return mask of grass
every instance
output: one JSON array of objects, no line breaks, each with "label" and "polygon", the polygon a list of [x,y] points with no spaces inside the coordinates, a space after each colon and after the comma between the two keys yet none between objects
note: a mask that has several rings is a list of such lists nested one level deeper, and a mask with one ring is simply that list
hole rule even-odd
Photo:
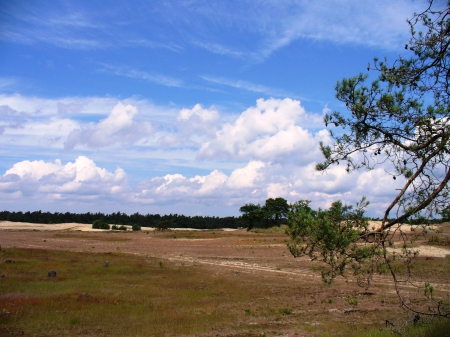
[{"label": "grass", "polygon": [[288,226],[286,225],[282,225],[278,226],[275,226],[267,228],[254,228],[249,231],[255,233],[274,234],[285,234],[288,228]]},{"label": "grass", "polygon": [[[272,311],[266,309],[263,303],[255,303],[254,299],[260,295],[258,287],[243,286],[238,280],[230,280],[205,274],[198,267],[174,265],[168,261],[162,262],[156,259],[131,256],[118,253],[112,254],[80,253],[40,250],[8,249],[3,255],[15,260],[14,264],[2,265],[2,272],[6,276],[1,280],[0,297],[0,331],[4,332],[1,336],[12,336],[19,334],[42,336],[114,336],[118,335],[135,336],[162,336],[207,334],[212,330],[225,329],[253,331],[250,320],[261,317],[277,319],[281,315],[292,314],[291,307],[280,307]],[[48,270],[56,270],[57,278],[47,278]],[[246,317],[244,313],[251,303],[251,314]],[[109,260],[109,267],[102,267],[105,260]]]},{"label": "grass", "polygon": [[[129,241],[132,239],[128,238],[118,237],[114,235],[98,235],[90,233],[90,235],[88,236],[80,234],[56,233],[58,234],[54,234],[54,237],[60,238],[77,239],[92,240],[108,242],[122,242]],[[112,233],[113,234],[115,233],[113,232],[105,232],[108,234]]]},{"label": "grass", "polygon": [[[81,253],[62,250],[9,248],[0,252],[0,258],[16,261],[8,264],[0,262],[0,298],[0,336],[16,336],[22,334],[32,336],[271,336],[289,335],[324,336],[365,336],[375,337],[392,336],[392,332],[384,329],[384,320],[388,318],[395,322],[404,322],[404,313],[398,308],[398,298],[390,292],[390,286],[376,285],[370,292],[363,292],[352,283],[339,282],[331,287],[323,285],[319,279],[305,279],[282,273],[265,274],[230,268],[215,269],[202,264],[180,261],[174,262],[161,255],[154,257],[123,253],[114,249],[117,241],[138,235],[148,238],[147,233],[129,233],[119,236],[112,234],[56,233],[55,237],[98,240],[87,242],[88,252]],[[234,233],[214,230],[202,232],[177,231],[178,239],[173,239],[174,233],[152,233],[152,238],[160,238],[176,247],[180,239],[195,239],[191,243],[204,242],[216,246],[215,238],[229,238],[246,252],[253,246],[255,253],[247,260],[263,259],[255,255],[266,256],[273,241],[282,245],[283,239],[274,234]],[[415,326],[397,326],[405,336],[432,337],[450,329],[447,321],[436,321],[429,326],[420,322]],[[428,259],[419,257],[415,265],[415,272],[426,274],[431,270],[438,280],[448,280],[449,259]],[[276,264],[276,269],[289,272],[292,263],[287,260]],[[295,260],[303,265],[307,273],[312,273],[311,266],[302,260]],[[46,277],[51,269],[57,272],[57,278]],[[111,241],[108,247],[99,253],[106,241]],[[109,260],[109,267],[103,267],[104,262]],[[208,241],[195,241],[196,239],[209,239]],[[243,257],[237,255],[239,262]]]},{"label": "grass", "polygon": [[448,336],[450,331],[450,319],[436,319],[432,321],[425,323],[419,323],[415,325],[410,324],[402,326],[391,327],[390,329],[381,330],[377,329],[373,329],[367,332],[360,335],[362,337],[389,337],[395,335],[399,336],[418,337],[441,337]]}]

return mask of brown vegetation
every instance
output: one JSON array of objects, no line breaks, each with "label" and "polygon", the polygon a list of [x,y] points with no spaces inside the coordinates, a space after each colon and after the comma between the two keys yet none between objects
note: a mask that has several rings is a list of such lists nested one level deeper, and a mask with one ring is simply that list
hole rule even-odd
[{"label": "brown vegetation", "polygon": [[[144,229],[140,232],[24,231],[1,230],[0,277],[0,329],[7,337],[21,334],[39,336],[108,336],[115,335],[138,336],[333,336],[359,335],[365,330],[385,327],[386,318],[397,325],[415,318],[400,308],[389,275],[378,275],[374,286],[368,290],[360,289],[351,278],[339,278],[331,287],[321,283],[320,266],[304,258],[294,259],[286,248],[287,237],[283,232],[212,231],[177,231],[155,232]],[[441,252],[441,256],[420,256],[416,267],[419,275],[426,277],[428,281],[450,290],[450,260]],[[57,271],[57,277],[48,279],[47,274],[51,270]],[[425,247],[429,241],[425,238],[415,244]],[[442,232],[432,234],[445,237],[446,231]],[[3,263],[7,260],[15,260],[13,264]],[[108,260],[109,268],[101,267]]]}]

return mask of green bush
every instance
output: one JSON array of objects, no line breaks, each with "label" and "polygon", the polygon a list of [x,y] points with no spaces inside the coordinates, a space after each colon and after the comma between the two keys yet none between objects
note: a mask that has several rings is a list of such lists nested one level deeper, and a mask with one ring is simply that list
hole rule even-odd
[{"label": "green bush", "polygon": [[132,227],[132,231],[140,231],[141,230],[141,226],[137,224],[134,224]]},{"label": "green bush", "polygon": [[92,225],[92,228],[95,229],[103,229],[108,230],[110,229],[110,225],[105,222],[101,220],[95,220]]},{"label": "green bush", "polygon": [[155,228],[156,230],[163,231],[168,230],[175,227],[175,223],[171,220],[161,220],[157,222],[156,221]]}]

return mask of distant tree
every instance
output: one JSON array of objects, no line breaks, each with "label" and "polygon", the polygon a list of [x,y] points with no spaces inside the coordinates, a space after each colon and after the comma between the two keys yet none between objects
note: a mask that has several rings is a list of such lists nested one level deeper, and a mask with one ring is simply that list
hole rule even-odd
[{"label": "distant tree", "polygon": [[175,227],[175,223],[171,220],[160,220],[155,223],[155,229],[159,231],[163,231],[168,230]]},{"label": "distant tree", "polygon": [[[369,227],[363,215],[367,202],[363,198],[354,210],[337,202],[328,210],[310,211],[306,202],[289,216],[290,233],[293,243],[289,246],[295,257],[304,254],[328,264],[329,270],[323,274],[325,281],[330,281],[350,266],[359,283],[364,286],[369,286],[375,273],[386,268],[391,274],[402,306],[419,314],[450,317],[450,304],[445,296],[439,297],[439,292],[428,283],[412,283],[413,265],[418,252],[408,247],[411,237],[397,225],[409,220],[423,223],[439,214],[447,215],[446,209],[450,203],[450,94],[450,0],[445,3],[429,1],[429,5],[423,12],[416,14],[409,21],[412,37],[404,47],[414,54],[408,58],[399,57],[393,64],[375,59],[373,67],[369,64],[368,69],[379,72],[378,78],[369,85],[365,84],[368,76],[363,74],[338,82],[336,86],[337,98],[345,104],[350,113],[333,112],[324,117],[325,125],[343,128],[337,132],[329,131],[335,142],[331,146],[319,144],[326,161],[317,165],[317,170],[324,171],[332,165],[344,164],[348,172],[360,169],[371,170],[382,164],[386,174],[403,184],[385,211],[379,228]],[[428,299],[427,303],[410,301],[405,297],[410,286],[418,287]],[[394,242],[394,235],[404,239],[401,249],[394,254],[390,249]]]},{"label": "distant tree", "polygon": [[133,224],[132,227],[132,231],[139,231],[141,230],[141,226],[137,224]]},{"label": "distant tree", "polygon": [[245,206],[240,207],[239,211],[242,213],[242,218],[247,224],[247,230],[251,230],[255,225],[260,223],[262,221],[263,217],[263,212],[261,207],[259,204],[257,205],[250,203],[248,204],[243,205]]}]

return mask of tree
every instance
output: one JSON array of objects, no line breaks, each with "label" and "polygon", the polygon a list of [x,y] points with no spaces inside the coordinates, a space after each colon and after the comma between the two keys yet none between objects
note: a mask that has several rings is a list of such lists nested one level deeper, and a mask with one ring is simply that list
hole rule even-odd
[{"label": "tree", "polygon": [[159,231],[163,231],[168,230],[175,227],[175,224],[173,220],[169,220],[165,219],[164,220],[160,220],[155,223],[155,229]]},{"label": "tree", "polygon": [[247,230],[250,230],[254,227],[268,228],[275,225],[279,226],[286,218],[290,208],[286,200],[279,197],[275,199],[271,198],[267,199],[264,206],[257,205],[250,203],[240,207],[239,211],[243,213],[242,217],[245,222],[247,222]]},{"label": "tree", "polygon": [[239,212],[243,213],[242,217],[243,219],[247,224],[247,230],[251,230],[255,225],[260,223],[263,217],[263,215],[261,207],[259,204],[257,205],[250,203],[248,204],[243,205],[245,206],[240,207]]},{"label": "tree", "polygon": [[262,208],[262,210],[265,214],[265,216],[269,225],[275,225],[279,226],[282,220],[286,219],[289,211],[289,206],[287,202],[284,198],[279,197],[275,199],[271,198],[266,200],[265,204]]},{"label": "tree", "polygon": [[[409,219],[424,221],[440,214],[448,207],[450,200],[450,111],[449,90],[450,62],[449,50],[450,38],[450,0],[443,9],[429,0],[429,6],[421,13],[416,14],[408,22],[411,29],[411,40],[403,47],[413,54],[408,58],[399,57],[391,66],[388,61],[375,59],[372,66],[369,62],[368,70],[378,71],[378,79],[367,85],[368,75],[363,74],[338,82],[336,86],[336,97],[345,104],[350,113],[333,112],[324,117],[325,125],[337,127],[337,131],[329,130],[334,141],[333,145],[319,144],[326,161],[315,166],[317,170],[324,171],[332,165],[344,163],[348,172],[363,169],[371,170],[381,165],[389,176],[403,184],[385,211],[379,228],[370,228],[363,219],[363,210],[367,204],[364,199],[354,211],[335,203],[329,211],[309,212],[307,203],[300,206],[297,215],[290,214],[291,251],[295,256],[306,254],[327,263],[330,269],[325,275],[326,280],[342,274],[346,266],[350,266],[362,285],[368,286],[374,273],[385,267],[389,270],[394,280],[395,288],[403,306],[417,313],[450,317],[450,309],[448,303],[441,299],[429,284],[421,287],[430,302],[418,307],[407,301],[402,293],[402,286],[420,286],[413,282],[411,269],[418,252],[407,248],[408,237],[399,225]],[[399,234],[406,240],[400,254],[394,255],[389,249],[395,234]],[[404,267],[397,269],[400,260]]]},{"label": "tree", "polygon": [[[319,260],[326,263],[329,268],[322,270],[322,277],[325,283],[331,283],[334,278],[339,275],[343,276],[347,266],[351,265],[354,271],[360,271],[364,257],[367,253],[367,247],[358,242],[361,234],[365,232],[369,226],[367,218],[364,217],[364,208],[369,204],[363,199],[353,211],[353,206],[343,205],[341,201],[335,201],[328,210],[319,209],[318,212],[309,207],[310,200],[303,200],[293,203],[291,211],[288,216],[289,232],[290,236],[294,239],[293,243],[288,244],[288,248],[294,257],[305,255],[309,256],[313,260]],[[359,276],[358,280],[360,285],[367,280]],[[366,276],[365,272],[356,274]]]}]

